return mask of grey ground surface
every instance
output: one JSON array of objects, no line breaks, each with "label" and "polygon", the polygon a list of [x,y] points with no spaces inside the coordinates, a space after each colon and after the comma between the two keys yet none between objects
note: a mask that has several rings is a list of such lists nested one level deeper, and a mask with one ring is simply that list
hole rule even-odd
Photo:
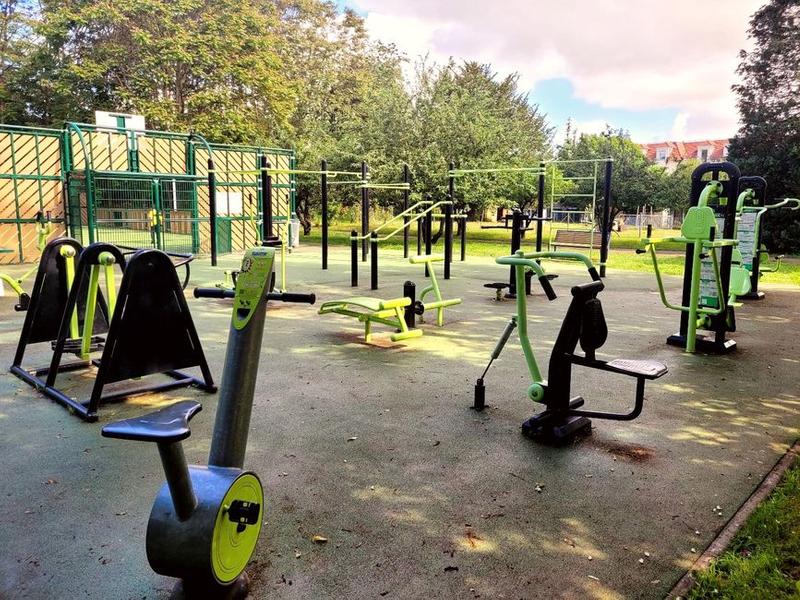
[{"label": "grey ground surface", "polygon": [[[453,265],[453,279],[441,285],[446,296],[462,296],[464,303],[448,311],[444,330],[426,323],[424,337],[391,345],[383,327],[376,327],[374,344],[364,345],[357,322],[337,315],[320,316],[306,305],[278,306],[269,311],[246,465],[261,476],[267,495],[265,526],[249,572],[254,579],[253,598],[659,598],[665,594],[795,439],[800,421],[798,291],[764,286],[768,298],[738,311],[738,350],[730,356],[689,356],[663,342],[677,327],[677,314],[662,308],[651,273],[611,273],[602,297],[611,335],[600,357],[652,357],[669,365],[670,375],[649,385],[644,414],[632,424],[595,420],[592,437],[565,448],[546,448],[521,436],[518,425],[536,409],[526,398],[527,374],[515,336],[487,378],[488,409],[480,415],[470,410],[473,385],[513,309],[512,302],[495,303],[482,283],[504,279],[507,271],[486,258]],[[174,581],[152,574],[145,561],[144,533],[151,502],[163,478],[154,446],[100,438],[101,424],[179,399],[198,398],[205,404],[185,445],[189,461],[205,461],[217,396],[185,390],[104,406],[99,423],[86,425],[9,374],[0,374],[0,598],[168,598]],[[345,249],[334,251],[330,271],[320,271],[317,248],[304,248],[290,257],[291,289],[316,292],[320,301],[351,295]],[[568,286],[585,280],[585,272],[556,263],[558,300],[548,304],[538,289],[530,304],[532,337],[541,364],[545,364],[569,299]],[[222,301],[188,300],[214,376],[220,378],[231,306]],[[577,369],[573,388],[594,408],[623,407],[633,400],[633,380]],[[23,319],[10,298],[0,298],[0,366],[10,365]],[[419,268],[386,251],[379,297],[397,297],[405,278],[423,282]],[[221,278],[205,265],[196,267],[192,286]],[[27,365],[43,364],[45,352],[32,354]],[[328,537],[327,545],[310,541],[314,534]],[[676,295],[680,280],[671,278],[668,285]],[[368,268],[362,264],[361,281],[368,283]],[[70,385],[87,387],[78,377]]]}]

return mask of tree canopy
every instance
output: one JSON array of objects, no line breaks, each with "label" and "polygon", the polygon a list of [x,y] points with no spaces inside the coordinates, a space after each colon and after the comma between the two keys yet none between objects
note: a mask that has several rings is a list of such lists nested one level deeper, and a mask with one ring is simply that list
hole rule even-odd
[{"label": "tree canopy", "polygon": [[[771,0],[754,14],[750,22],[749,35],[754,44],[752,52],[742,51],[739,72],[741,83],[735,86],[742,125],[729,147],[729,156],[746,174],[766,176],[770,196],[778,198],[787,196],[800,197],[800,4],[795,0]],[[800,251],[800,216],[795,212],[780,211],[767,214],[765,226],[766,243],[775,250],[788,251]]]}]

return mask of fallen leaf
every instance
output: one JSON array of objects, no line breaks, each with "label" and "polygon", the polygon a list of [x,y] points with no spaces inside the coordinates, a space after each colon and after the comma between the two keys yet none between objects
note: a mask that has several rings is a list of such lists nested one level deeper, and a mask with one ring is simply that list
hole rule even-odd
[{"label": "fallen leaf", "polygon": [[315,535],[312,537],[312,541],[316,543],[323,544],[328,542],[328,538],[325,537],[320,535]]}]

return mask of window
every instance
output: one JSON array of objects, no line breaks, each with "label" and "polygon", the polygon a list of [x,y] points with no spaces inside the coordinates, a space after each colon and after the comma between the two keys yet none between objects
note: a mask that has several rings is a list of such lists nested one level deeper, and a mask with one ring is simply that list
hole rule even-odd
[{"label": "window", "polygon": [[669,148],[665,147],[661,148],[656,148],[656,162],[666,162],[669,152]]},{"label": "window", "polygon": [[704,162],[708,161],[710,150],[707,146],[702,148],[698,148],[698,151],[697,156],[700,160]]}]

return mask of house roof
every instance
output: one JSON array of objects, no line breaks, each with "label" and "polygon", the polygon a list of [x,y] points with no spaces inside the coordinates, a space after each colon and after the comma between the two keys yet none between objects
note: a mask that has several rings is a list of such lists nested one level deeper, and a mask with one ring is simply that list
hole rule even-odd
[{"label": "house roof", "polygon": [[667,161],[679,161],[698,158],[699,151],[703,148],[709,148],[708,160],[723,160],[726,155],[726,148],[729,143],[729,139],[718,139],[716,140],[707,140],[687,142],[681,142],[667,141],[656,143],[644,144],[640,144],[641,149],[646,155],[649,160],[655,162],[657,149],[664,148],[668,148]]}]

